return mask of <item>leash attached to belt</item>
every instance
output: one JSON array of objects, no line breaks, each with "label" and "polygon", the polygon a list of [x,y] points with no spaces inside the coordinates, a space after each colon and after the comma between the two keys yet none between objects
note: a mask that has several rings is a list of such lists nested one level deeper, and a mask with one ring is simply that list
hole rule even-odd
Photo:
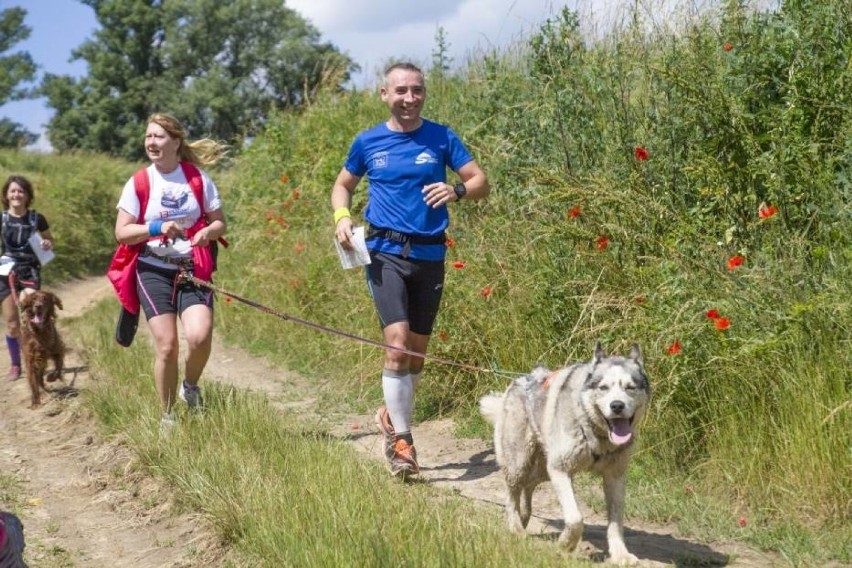
[{"label": "leash attached to belt", "polygon": [[[510,375],[510,373],[482,367],[478,367],[435,356],[385,344],[381,342],[359,336],[306,320],[284,313],[228,291],[209,282],[195,277],[189,270],[180,269],[180,277],[186,281],[201,286],[255,308],[261,311],[285,320],[290,321],[323,332],[343,337],[383,349],[388,349],[452,366],[476,372],[484,372],[497,374]],[[512,377],[518,373],[511,373]]]}]

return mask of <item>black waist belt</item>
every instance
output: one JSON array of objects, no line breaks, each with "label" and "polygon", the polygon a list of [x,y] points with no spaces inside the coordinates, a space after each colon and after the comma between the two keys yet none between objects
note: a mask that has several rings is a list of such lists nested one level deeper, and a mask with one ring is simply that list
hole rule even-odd
[{"label": "black waist belt", "polygon": [[410,253],[412,244],[425,244],[430,245],[446,243],[446,234],[443,232],[438,235],[432,236],[426,236],[414,235],[388,229],[368,225],[367,233],[365,238],[370,239],[376,237],[381,237],[391,241],[404,244],[401,257],[407,258]]},{"label": "black waist belt", "polygon": [[140,255],[143,257],[150,257],[166,263],[180,267],[192,269],[193,265],[193,261],[188,258],[178,258],[162,256],[155,254],[147,245]]}]

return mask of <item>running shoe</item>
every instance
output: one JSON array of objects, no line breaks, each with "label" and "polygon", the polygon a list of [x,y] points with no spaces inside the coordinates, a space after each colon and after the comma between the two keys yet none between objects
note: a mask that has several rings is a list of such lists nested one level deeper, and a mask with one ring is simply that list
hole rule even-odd
[{"label": "running shoe", "polygon": [[18,365],[14,365],[10,367],[10,368],[7,374],[6,379],[9,381],[15,381],[21,377],[21,367]]},{"label": "running shoe", "polygon": [[184,380],[181,383],[179,391],[179,397],[186,402],[190,410],[201,409],[203,408],[203,400],[200,387],[197,385],[191,385]]},{"label": "running shoe", "polygon": [[378,408],[375,417],[376,424],[383,436],[383,452],[386,458],[390,461],[394,455],[393,444],[395,436],[395,431],[390,418],[388,410],[384,405]]},{"label": "running shoe", "polygon": [[160,423],[160,432],[164,434],[169,432],[173,429],[176,424],[176,420],[174,414],[170,413],[163,413]]},{"label": "running shoe", "polygon": [[400,438],[394,441],[392,448],[393,456],[389,461],[390,471],[393,476],[400,476],[404,478],[409,475],[417,475],[419,472],[419,466],[417,462],[416,451],[415,447],[404,439]]}]

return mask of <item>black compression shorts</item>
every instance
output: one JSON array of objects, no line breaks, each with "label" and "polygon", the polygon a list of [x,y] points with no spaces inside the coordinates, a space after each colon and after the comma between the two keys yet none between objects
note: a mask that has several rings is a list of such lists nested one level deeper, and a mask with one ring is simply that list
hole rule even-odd
[{"label": "black compression shorts", "polygon": [[443,290],[444,276],[444,262],[404,259],[399,256],[371,251],[371,264],[366,266],[366,276],[370,292],[373,299],[383,328],[394,323],[407,321],[412,332],[424,335],[430,335],[439,309]]}]

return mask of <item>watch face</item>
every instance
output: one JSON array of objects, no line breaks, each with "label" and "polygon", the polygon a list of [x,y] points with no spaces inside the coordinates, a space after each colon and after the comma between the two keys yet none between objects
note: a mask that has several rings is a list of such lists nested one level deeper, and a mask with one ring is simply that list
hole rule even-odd
[{"label": "watch face", "polygon": [[459,183],[454,186],[454,190],[458,198],[459,199],[460,199],[465,196],[467,192],[466,188],[463,183]]}]

